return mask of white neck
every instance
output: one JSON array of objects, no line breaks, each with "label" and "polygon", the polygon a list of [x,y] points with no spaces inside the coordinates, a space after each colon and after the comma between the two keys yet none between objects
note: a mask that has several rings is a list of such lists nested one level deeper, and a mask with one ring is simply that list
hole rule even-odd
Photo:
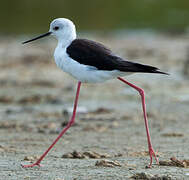
[{"label": "white neck", "polygon": [[60,47],[65,48],[69,46],[74,39],[76,39],[76,32],[75,28],[71,28],[73,29],[69,29],[69,31],[65,32],[62,34],[61,34],[57,37],[58,41],[58,46],[62,46]]}]

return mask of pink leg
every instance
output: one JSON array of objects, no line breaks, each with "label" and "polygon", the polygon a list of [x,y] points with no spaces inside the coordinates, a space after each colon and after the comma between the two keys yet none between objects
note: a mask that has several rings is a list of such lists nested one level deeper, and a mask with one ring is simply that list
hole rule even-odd
[{"label": "pink leg", "polygon": [[35,163],[28,165],[22,165],[22,167],[27,168],[27,167],[40,166],[40,163],[47,154],[57,142],[63,135],[73,124],[75,120],[76,113],[76,109],[77,107],[79,94],[81,85],[81,82],[78,82],[77,90],[76,94],[76,98],[75,99],[73,113],[71,118],[67,125],[62,131],[59,135],[47,150]]},{"label": "pink leg", "polygon": [[145,126],[147,135],[148,145],[150,158],[150,162],[149,167],[151,167],[152,163],[152,157],[153,155],[156,161],[158,165],[159,163],[158,158],[157,158],[152,146],[150,135],[149,130],[147,116],[146,112],[145,97],[143,89],[140,88],[128,82],[122,78],[120,77],[118,77],[119,80],[127,84],[138,91],[141,96],[142,101],[143,115],[144,113]]}]

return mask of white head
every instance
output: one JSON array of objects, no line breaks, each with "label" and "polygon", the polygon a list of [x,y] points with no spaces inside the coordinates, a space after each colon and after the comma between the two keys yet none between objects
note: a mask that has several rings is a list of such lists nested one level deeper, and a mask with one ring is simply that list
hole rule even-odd
[{"label": "white head", "polygon": [[59,18],[57,19],[56,19],[51,22],[49,32],[53,33],[51,34],[53,35],[57,38],[59,42],[64,43],[68,43],[72,41],[76,38],[76,31],[75,26],[71,20],[64,18]]},{"label": "white head", "polygon": [[24,44],[41,38],[50,35],[54,35],[58,41],[58,42],[62,44],[62,46],[66,46],[70,44],[76,37],[76,31],[75,26],[71,20],[64,18],[59,18],[55,19],[51,22],[49,32],[48,32],[30,40],[23,42]]}]

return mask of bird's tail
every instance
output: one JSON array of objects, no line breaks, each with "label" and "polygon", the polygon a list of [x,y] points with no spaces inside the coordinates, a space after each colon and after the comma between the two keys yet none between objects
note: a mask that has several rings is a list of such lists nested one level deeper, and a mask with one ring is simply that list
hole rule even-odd
[{"label": "bird's tail", "polygon": [[[148,65],[138,63],[125,60],[117,56],[112,56],[112,61],[111,61],[114,65],[115,69],[125,72],[143,73],[157,73],[162,74],[169,75],[168,73],[160,71],[157,67],[155,67]],[[116,62],[115,60],[116,58]]]},{"label": "bird's tail", "polygon": [[145,65],[141,64],[137,63],[132,64],[135,66],[136,70],[136,72],[149,73],[157,73],[161,74],[170,75],[168,73],[160,71],[159,68],[147,65]]}]

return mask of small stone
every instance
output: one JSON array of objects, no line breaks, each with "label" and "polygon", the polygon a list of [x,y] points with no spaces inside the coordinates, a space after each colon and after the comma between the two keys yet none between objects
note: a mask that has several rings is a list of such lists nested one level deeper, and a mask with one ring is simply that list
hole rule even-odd
[{"label": "small stone", "polygon": [[119,162],[115,161],[105,160],[100,160],[102,161],[97,161],[95,165],[96,166],[110,167],[114,167],[117,166],[121,167],[121,164]]},{"label": "small stone", "polygon": [[9,104],[7,103],[12,103],[14,101],[12,97],[6,96],[0,96],[0,103]]},{"label": "small stone", "polygon": [[73,158],[73,157],[72,153],[69,153],[62,155],[62,158]]},{"label": "small stone", "polygon": [[141,180],[150,180],[154,177],[150,174],[148,174],[143,172],[141,173],[137,173],[131,177],[132,179]]},{"label": "small stone", "polygon": [[167,137],[183,137],[185,135],[181,133],[177,133],[173,132],[174,133],[166,133],[162,134],[162,136]]},{"label": "small stone", "polygon": [[95,152],[91,151],[87,151],[82,153],[82,152],[73,151],[72,153],[67,153],[63,155],[62,154],[62,158],[76,158],[80,159],[87,158],[97,159],[104,158],[110,158],[111,156],[107,154],[106,153],[102,154]]},{"label": "small stone", "polygon": [[25,156],[24,159],[25,161],[29,161],[32,162],[40,158],[37,156]]},{"label": "small stone", "polygon": [[170,161],[161,161],[158,163],[162,166],[170,166],[181,167],[188,168],[189,166],[189,160],[179,160],[175,158],[177,157],[172,157],[171,156]]}]

